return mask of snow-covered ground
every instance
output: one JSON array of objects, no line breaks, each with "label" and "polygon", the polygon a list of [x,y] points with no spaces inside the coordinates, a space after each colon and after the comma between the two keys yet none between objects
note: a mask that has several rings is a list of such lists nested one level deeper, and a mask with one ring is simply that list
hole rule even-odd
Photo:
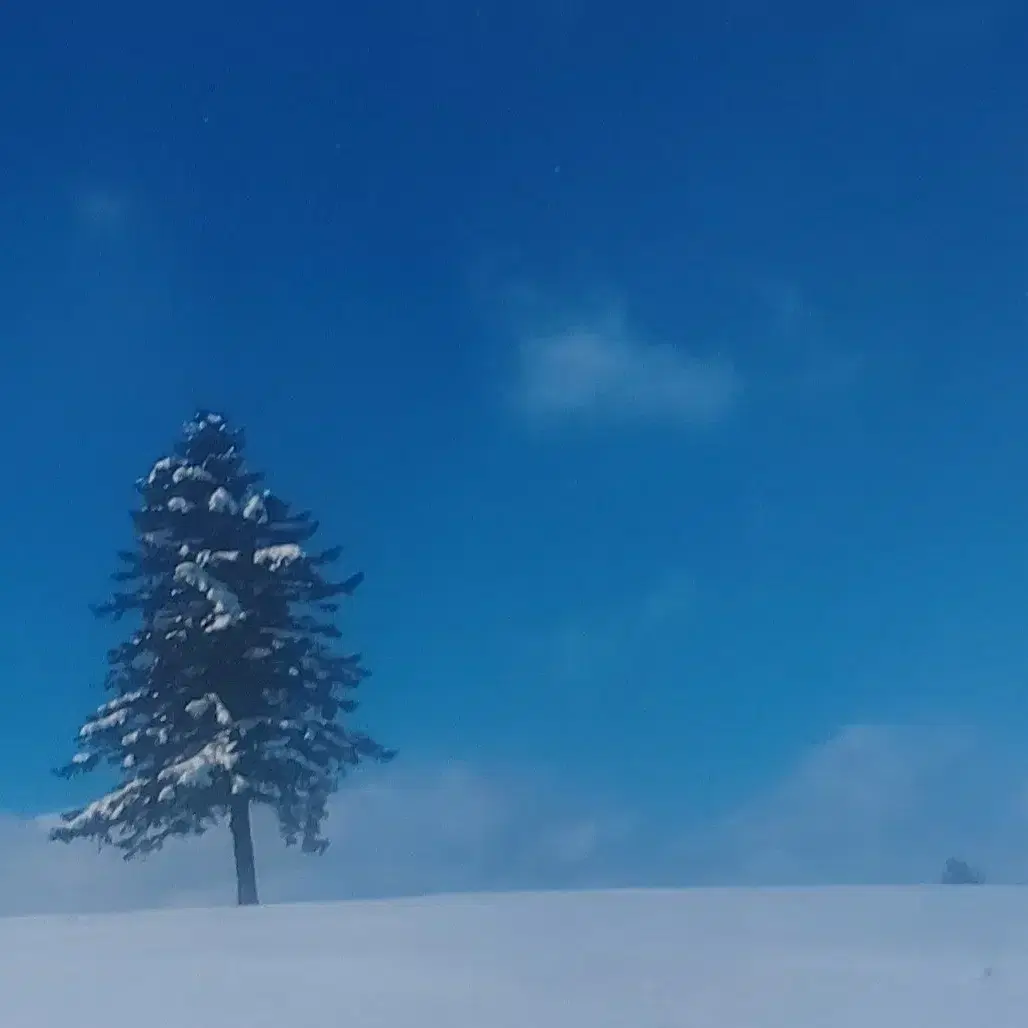
[{"label": "snow-covered ground", "polygon": [[325,905],[171,911],[91,917],[11,918],[0,922],[0,1024],[14,1028],[215,1028],[559,1028],[1003,1028],[1028,1025],[1028,889],[940,888],[646,891],[448,896],[424,899]]}]

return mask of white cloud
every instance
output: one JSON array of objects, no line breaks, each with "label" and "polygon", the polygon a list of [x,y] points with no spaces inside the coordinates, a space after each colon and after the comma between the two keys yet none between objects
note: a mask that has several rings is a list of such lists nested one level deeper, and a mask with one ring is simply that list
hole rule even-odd
[{"label": "white cloud", "polygon": [[[562,794],[548,782],[478,772],[460,765],[420,772],[396,768],[357,777],[335,797],[328,827],[333,844],[324,856],[307,855],[283,846],[271,818],[258,810],[254,825],[261,893],[265,901],[293,901],[452,891],[587,885],[617,880],[610,863],[623,841],[626,825],[610,813]],[[31,819],[0,816],[0,915],[40,912],[92,912],[135,908],[228,903],[235,899],[231,847],[226,829],[214,829],[201,838],[172,843],[148,859],[125,862],[115,851],[98,851],[87,843],[64,845],[46,840],[52,817]]]},{"label": "white cloud", "polygon": [[910,883],[937,880],[947,857],[958,856],[982,867],[992,880],[1022,881],[1028,878],[1028,811],[1019,806],[1028,772],[1023,761],[1003,759],[995,745],[972,732],[947,728],[853,725],[803,755],[782,780],[709,829],[692,838],[679,854],[703,880],[758,884]]},{"label": "white cloud", "polygon": [[731,363],[720,357],[697,357],[668,344],[643,342],[619,331],[576,328],[526,339],[521,345],[518,394],[521,407],[530,418],[545,420],[573,417],[618,421],[649,422],[683,426],[704,426],[720,422],[735,409],[743,383]]},{"label": "white cloud", "polygon": [[[444,891],[708,884],[904,883],[936,880],[947,857],[958,856],[983,869],[990,881],[1028,881],[1028,766],[1018,753],[1002,758],[993,740],[947,729],[857,725],[806,751],[782,778],[722,818],[685,833],[686,808],[680,823],[651,821],[606,802],[583,799],[555,781],[526,774],[489,773],[462,766],[415,770],[397,766],[357,777],[335,798],[328,828],[334,843],[325,856],[313,857],[284,848],[267,816],[254,819],[262,897],[269,902],[411,894]],[[234,896],[230,841],[224,828],[175,845],[144,861],[125,863],[115,852],[47,842],[48,819],[28,819],[0,815],[0,915],[231,903]]]}]

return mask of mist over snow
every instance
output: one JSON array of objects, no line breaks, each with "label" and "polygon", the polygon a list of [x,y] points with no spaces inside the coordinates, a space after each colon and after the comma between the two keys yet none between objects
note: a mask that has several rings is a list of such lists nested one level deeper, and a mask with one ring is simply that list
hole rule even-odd
[{"label": "mist over snow", "polygon": [[[697,820],[685,806],[673,816],[656,816],[628,792],[618,797],[592,795],[557,777],[524,769],[406,763],[355,774],[332,801],[326,830],[333,843],[322,857],[284,848],[272,819],[258,808],[255,815],[257,862],[263,898],[270,902],[319,901],[479,890],[605,888],[698,885],[916,884],[938,882],[946,859],[954,855],[983,870],[991,883],[1028,882],[1028,774],[1019,754],[1004,755],[994,740],[950,729],[855,725],[807,751],[780,775],[719,815]],[[118,853],[47,842],[52,817],[26,818],[0,815],[0,914],[95,912],[230,903],[234,895],[230,837],[223,827],[198,839],[171,843],[155,855],[125,864]]]}]

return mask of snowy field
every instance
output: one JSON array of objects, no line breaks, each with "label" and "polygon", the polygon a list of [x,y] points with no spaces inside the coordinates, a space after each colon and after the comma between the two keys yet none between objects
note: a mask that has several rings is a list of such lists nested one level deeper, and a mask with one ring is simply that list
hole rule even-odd
[{"label": "snowy field", "polygon": [[1024,1028],[1028,1023],[1028,889],[938,887],[917,889],[721,890],[481,895],[346,904],[176,911],[88,917],[13,918],[0,921],[0,1024],[17,1028],[177,1028],[188,1025],[257,1028],[692,1028]]}]

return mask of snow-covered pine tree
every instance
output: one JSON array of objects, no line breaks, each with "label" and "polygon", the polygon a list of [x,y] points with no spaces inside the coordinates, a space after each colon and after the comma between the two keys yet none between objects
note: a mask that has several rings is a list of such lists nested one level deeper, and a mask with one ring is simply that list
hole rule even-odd
[{"label": "snow-covered pine tree", "polygon": [[258,487],[264,476],[245,469],[243,434],[214,412],[200,411],[188,424],[172,456],[161,458],[137,485],[143,503],[133,514],[138,548],[118,554],[124,567],[112,577],[127,586],[94,613],[117,620],[131,614],[139,623],[127,640],[109,651],[106,689],[113,695],[80,728],[78,754],[57,774],[70,777],[106,764],[117,769],[118,785],[99,800],[65,814],[51,837],[62,842],[85,837],[121,849],[126,860],[159,849],[169,837],[198,835],[227,819],[233,842],[240,905],[259,902],[249,812],[256,803],[273,808],[285,841],[319,853],[328,845],[322,831],[328,799],[344,773],[364,759],[387,760],[394,754],[340,720],[356,708],[353,691],[367,674],[356,655],[334,654],[336,600],[353,592],[364,576],[358,573],[337,584],[324,579],[322,569],[340,557],[339,548],[310,553],[305,546],[319,527],[308,513],[292,513],[288,504]]}]

